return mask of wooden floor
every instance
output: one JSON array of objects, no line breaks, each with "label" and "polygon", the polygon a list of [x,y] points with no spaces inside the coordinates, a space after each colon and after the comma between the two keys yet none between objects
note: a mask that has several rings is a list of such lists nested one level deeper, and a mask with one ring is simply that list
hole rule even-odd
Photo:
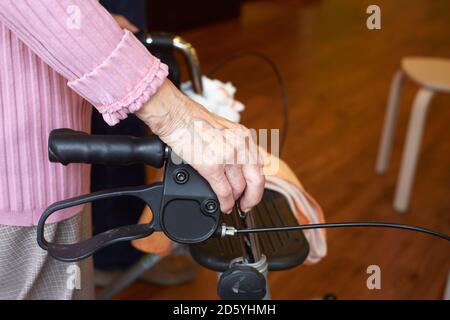
[{"label": "wooden floor", "polygon": [[[385,177],[375,175],[374,166],[390,81],[403,56],[422,55],[450,57],[450,2],[446,0],[378,0],[382,15],[382,31],[369,31],[366,27],[366,7],[374,1],[354,0],[336,0],[310,1],[258,1],[244,4],[241,18],[195,30],[184,35],[198,50],[205,72],[218,61],[234,52],[245,50],[257,50],[271,57],[280,68],[286,81],[290,100],[289,136],[283,157],[290,164],[305,186],[323,207],[328,221],[372,220],[416,224],[450,233],[450,95],[439,95],[433,100],[428,119],[409,213],[402,215],[395,214],[391,206],[404,140],[409,111],[417,86],[409,81],[403,97],[391,168]],[[342,299],[439,299],[442,295],[450,264],[450,247],[448,243],[425,235],[391,230],[344,229],[328,231],[329,254],[320,264],[270,274],[270,283],[274,299],[308,299],[332,292]],[[232,81],[238,87],[238,98],[248,106],[243,116],[243,123],[252,128],[280,128],[282,118],[276,81],[269,68],[252,58],[246,58],[226,68],[217,75],[220,79]],[[192,283],[175,288],[163,288],[137,282],[117,297],[124,299],[216,299],[216,274],[202,268],[199,278]],[[382,290],[368,290],[366,286],[366,268],[373,264],[381,266]]]}]

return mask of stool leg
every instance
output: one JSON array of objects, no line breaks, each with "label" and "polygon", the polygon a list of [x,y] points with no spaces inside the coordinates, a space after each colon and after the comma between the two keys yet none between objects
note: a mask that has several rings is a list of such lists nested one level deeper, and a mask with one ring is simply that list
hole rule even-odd
[{"label": "stool leg", "polygon": [[385,173],[389,165],[389,161],[392,148],[393,140],[398,114],[399,104],[401,92],[403,86],[404,80],[404,73],[401,71],[397,71],[393,78],[391,85],[388,102],[386,109],[385,117],[384,122],[384,126],[380,143],[377,159],[375,171],[379,174]]},{"label": "stool leg", "polygon": [[400,212],[405,212],[408,208],[412,185],[420,147],[421,139],[423,132],[427,111],[429,105],[434,93],[432,90],[421,88],[416,95],[412,108],[408,128],[405,147],[402,160],[399,177],[396,190],[394,202],[394,209]]}]

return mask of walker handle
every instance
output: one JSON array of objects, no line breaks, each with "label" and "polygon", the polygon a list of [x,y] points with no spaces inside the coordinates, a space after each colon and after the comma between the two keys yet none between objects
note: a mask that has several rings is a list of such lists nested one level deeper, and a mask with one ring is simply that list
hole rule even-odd
[{"label": "walker handle", "polygon": [[166,145],[155,135],[144,137],[135,137],[123,135],[90,135],[84,132],[76,131],[66,128],[51,130],[48,142],[49,161],[66,165],[70,163],[109,164],[120,165],[125,165],[137,163],[144,163],[160,169],[164,164],[165,159],[168,153]]}]

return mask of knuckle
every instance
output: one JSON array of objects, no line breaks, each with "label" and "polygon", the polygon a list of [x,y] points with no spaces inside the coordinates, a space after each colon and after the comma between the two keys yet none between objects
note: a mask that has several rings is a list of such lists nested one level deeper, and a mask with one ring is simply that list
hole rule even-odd
[{"label": "knuckle", "polygon": [[202,174],[204,174],[206,178],[210,178],[211,180],[216,181],[223,171],[223,169],[220,165],[216,164],[207,164],[203,166],[202,167]]},{"label": "knuckle", "polygon": [[221,198],[227,198],[232,192],[231,187],[226,185],[220,185],[222,186],[218,187],[216,191],[215,191],[217,196]]},{"label": "knuckle", "polygon": [[233,187],[235,193],[238,198],[244,191],[246,187],[246,182],[243,180],[238,180],[234,182]]},{"label": "knuckle", "polygon": [[241,180],[238,184],[238,185],[237,189],[239,193],[243,193],[246,187],[246,183],[245,180]]},{"label": "knuckle", "polygon": [[259,189],[263,188],[265,184],[265,179],[264,175],[260,174],[254,174],[252,175],[251,175],[250,179],[249,179],[252,185]]}]

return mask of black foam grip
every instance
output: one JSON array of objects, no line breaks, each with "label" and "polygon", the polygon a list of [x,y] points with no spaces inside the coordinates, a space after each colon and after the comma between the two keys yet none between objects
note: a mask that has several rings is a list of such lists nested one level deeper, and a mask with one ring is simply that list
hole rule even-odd
[{"label": "black foam grip", "polygon": [[163,166],[165,158],[166,146],[156,135],[145,137],[136,137],[121,135],[90,135],[86,133],[63,128],[65,129],[56,129],[51,132],[49,136],[48,146],[49,158],[50,162],[57,162],[65,165],[73,163],[108,164],[125,165],[137,163],[144,163],[159,168]]}]

